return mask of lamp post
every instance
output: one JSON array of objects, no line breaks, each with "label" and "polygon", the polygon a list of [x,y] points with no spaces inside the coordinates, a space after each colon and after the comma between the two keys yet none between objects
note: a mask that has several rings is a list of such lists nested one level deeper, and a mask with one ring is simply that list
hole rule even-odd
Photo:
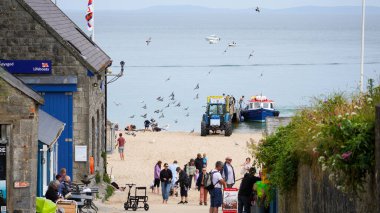
[{"label": "lamp post", "polygon": [[363,93],[364,89],[364,55],[365,37],[365,20],[366,4],[366,0],[362,0],[362,30],[361,53],[361,57],[360,74],[360,92]]}]

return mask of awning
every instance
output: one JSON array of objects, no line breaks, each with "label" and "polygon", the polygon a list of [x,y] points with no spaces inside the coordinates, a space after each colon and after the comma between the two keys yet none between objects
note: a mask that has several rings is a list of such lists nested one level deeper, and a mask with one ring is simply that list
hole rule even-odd
[{"label": "awning", "polygon": [[65,124],[54,117],[50,115],[44,111],[40,109],[39,110],[39,114],[38,135],[38,140],[43,143],[49,146],[51,146],[57,141],[64,129],[65,125]]}]

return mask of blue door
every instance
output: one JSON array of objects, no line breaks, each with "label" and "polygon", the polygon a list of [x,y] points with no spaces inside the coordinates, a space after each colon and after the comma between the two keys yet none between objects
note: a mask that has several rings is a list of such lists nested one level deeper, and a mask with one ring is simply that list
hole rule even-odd
[{"label": "blue door", "polygon": [[44,92],[43,96],[45,100],[45,104],[40,108],[57,119],[65,123],[66,125],[62,133],[57,142],[58,144],[58,169],[66,168],[68,176],[72,177],[73,163],[73,131],[72,127],[73,113],[73,97],[71,92]]}]

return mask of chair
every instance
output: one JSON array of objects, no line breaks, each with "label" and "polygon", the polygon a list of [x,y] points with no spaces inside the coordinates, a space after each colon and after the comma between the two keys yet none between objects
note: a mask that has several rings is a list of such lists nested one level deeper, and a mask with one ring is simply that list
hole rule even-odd
[{"label": "chair", "polygon": [[78,211],[78,209],[77,202],[73,200],[58,200],[57,203],[56,202],[58,208],[64,209],[64,212],[67,213],[77,213]]}]

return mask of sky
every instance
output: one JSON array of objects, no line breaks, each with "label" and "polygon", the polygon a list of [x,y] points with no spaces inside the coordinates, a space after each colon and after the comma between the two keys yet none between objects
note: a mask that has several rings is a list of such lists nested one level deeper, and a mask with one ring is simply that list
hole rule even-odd
[{"label": "sky", "polygon": [[[190,5],[214,8],[244,9],[250,8],[258,6],[270,9],[277,9],[302,6],[324,6],[328,7],[341,6],[360,6],[362,1],[360,0],[93,0],[97,10],[110,10],[114,9],[129,10],[135,10],[153,6],[166,5]],[[65,10],[84,10],[81,8],[86,8],[87,0],[51,0],[56,1],[59,7]],[[380,6],[380,0],[366,0],[368,6]]]}]

